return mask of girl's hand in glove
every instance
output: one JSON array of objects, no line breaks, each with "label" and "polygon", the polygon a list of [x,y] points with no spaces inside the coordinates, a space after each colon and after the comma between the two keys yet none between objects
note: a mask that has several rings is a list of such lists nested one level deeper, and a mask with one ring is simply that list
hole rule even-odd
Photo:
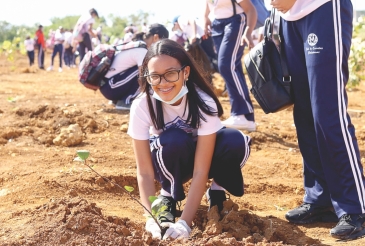
[{"label": "girl's hand in glove", "polygon": [[[151,233],[153,238],[160,239],[161,239],[161,230],[160,228],[153,218],[149,218],[146,223],[145,227],[146,231],[150,232]],[[162,228],[170,227],[173,223],[168,222],[164,222],[160,224]]]},{"label": "girl's hand in glove", "polygon": [[146,231],[150,232],[151,233],[153,238],[160,239],[161,239],[161,230],[160,228],[153,218],[149,218],[146,223],[145,227]]},{"label": "girl's hand in glove", "polygon": [[168,238],[176,239],[177,238],[188,238],[191,231],[191,229],[187,224],[185,221],[180,219],[179,221],[171,225],[170,226],[167,230],[163,238],[164,240]]}]

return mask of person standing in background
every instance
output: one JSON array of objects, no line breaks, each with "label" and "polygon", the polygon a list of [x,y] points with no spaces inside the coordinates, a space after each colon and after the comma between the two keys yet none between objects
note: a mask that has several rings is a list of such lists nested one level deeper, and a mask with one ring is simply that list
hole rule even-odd
[{"label": "person standing in background", "polygon": [[197,18],[191,17],[187,15],[180,15],[175,17],[172,21],[173,26],[172,31],[180,31],[185,34],[189,41],[189,45],[194,45],[198,44],[202,48],[209,59],[211,68],[214,72],[218,72],[217,55],[214,49],[214,46],[212,38],[210,35],[205,35],[204,30],[204,23]]},{"label": "person standing in background", "polygon": [[288,221],[297,224],[304,224],[318,222],[333,222],[338,221],[337,225],[330,230],[330,235],[336,239],[345,240],[355,239],[365,235],[365,180],[354,126],[347,111],[348,99],[346,91],[346,87],[349,77],[349,70],[348,61],[352,39],[353,6],[350,0],[272,0],[271,5],[279,11],[282,17],[280,30],[283,48],[288,60],[288,69],[291,76],[294,105],[293,113],[299,146],[303,159],[303,170],[305,194],[301,205],[287,212],[285,216]]},{"label": "person standing in background", "polygon": [[44,66],[44,54],[46,50],[46,45],[44,36],[43,31],[43,26],[41,25],[39,25],[38,29],[35,34],[37,42],[36,41],[36,45],[38,50],[38,55],[37,59],[38,61],[38,65],[40,69],[45,69]]},{"label": "person standing in background", "polygon": [[79,47],[79,52],[80,62],[81,62],[86,52],[86,48],[90,52],[92,49],[92,43],[90,35],[94,36],[92,37],[97,37],[97,36],[93,31],[92,27],[95,22],[95,18],[99,18],[98,13],[93,7],[92,9],[90,9],[88,14],[84,15],[81,16],[78,20],[73,30],[73,37],[74,39],[72,43],[73,49],[73,53],[75,53],[78,45]]},{"label": "person standing in background", "polygon": [[[226,120],[222,122],[224,126],[242,130],[253,131],[257,130],[254,116],[254,110],[245,78],[241,61],[246,44],[250,49],[254,46],[252,38],[252,32],[256,25],[257,15],[254,5],[248,0],[238,0],[234,1],[228,0],[206,0],[204,31],[206,35],[211,35],[215,46],[218,57],[218,66],[219,72],[225,81],[226,86],[230,100],[231,106],[231,116]],[[213,21],[210,20],[209,15],[211,12],[213,15]]]},{"label": "person standing in background", "polygon": [[27,51],[27,55],[29,59],[29,64],[31,67],[34,63],[34,47],[35,43],[34,39],[31,39],[29,35],[28,35],[25,40],[24,43],[26,51]]},{"label": "person standing in background", "polygon": [[62,72],[62,68],[63,52],[64,48],[63,44],[65,39],[64,36],[64,30],[62,26],[61,26],[56,30],[54,38],[54,46],[52,55],[51,60],[51,66],[46,70],[49,71],[53,71],[54,59],[58,52],[59,56],[59,72]]},{"label": "person standing in background", "polygon": [[72,45],[71,47],[72,41],[72,31],[74,30],[70,30],[66,29],[64,35],[65,40],[64,43],[64,61],[65,65],[69,68],[74,67],[74,61],[73,55],[74,57],[72,50]]},{"label": "person standing in background", "polygon": [[141,28],[141,31],[145,33],[149,32],[148,31],[148,27],[146,23],[147,22],[143,22],[143,24]]},{"label": "person standing in background", "polygon": [[132,27],[129,27],[126,31],[126,32],[123,39],[123,43],[127,43],[131,41],[132,41],[132,39],[134,35],[134,31]]}]

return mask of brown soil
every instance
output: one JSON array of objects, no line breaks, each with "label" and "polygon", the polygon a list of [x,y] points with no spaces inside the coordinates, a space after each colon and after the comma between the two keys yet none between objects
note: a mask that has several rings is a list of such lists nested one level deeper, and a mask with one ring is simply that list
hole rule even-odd
[{"label": "brown soil", "polygon": [[[129,112],[115,110],[101,94],[85,88],[78,82],[76,69],[66,69],[61,73],[28,68],[26,57],[19,56],[14,63],[7,61],[3,56],[0,60],[0,228],[0,245],[342,245],[346,244],[330,237],[329,231],[336,223],[318,223],[301,226],[288,223],[284,216],[288,210],[300,204],[303,196],[302,163],[292,119],[292,108],[278,113],[266,115],[254,100],[256,118],[259,125],[257,131],[249,134],[253,140],[251,156],[243,169],[245,184],[245,195],[240,198],[231,196],[220,215],[214,209],[207,213],[207,202],[203,199],[195,219],[191,238],[187,241],[155,241],[144,230],[144,217],[138,204],[114,185],[105,182],[81,163],[73,161],[77,150],[86,149],[90,151],[88,162],[98,172],[122,186],[127,185],[137,188],[135,163],[130,138],[126,133]],[[357,130],[357,136],[364,163],[365,149],[365,118],[363,102],[365,95],[365,83],[349,92],[349,110]],[[59,135],[62,129],[78,123],[82,133],[80,142],[63,142],[64,145],[55,145],[53,140]],[[225,110],[224,118],[229,116],[229,102],[227,97],[220,95],[223,87],[222,81],[217,74],[214,83]],[[365,238],[345,243],[349,245],[365,245]],[[138,198],[138,188],[132,193]],[[46,66],[51,55],[47,54]]]}]

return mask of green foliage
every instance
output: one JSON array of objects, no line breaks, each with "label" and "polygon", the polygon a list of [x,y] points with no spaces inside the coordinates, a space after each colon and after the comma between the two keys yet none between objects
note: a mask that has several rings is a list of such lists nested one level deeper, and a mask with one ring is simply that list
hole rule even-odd
[{"label": "green foliage", "polygon": [[115,16],[113,15],[109,15],[109,19],[111,20],[112,24],[112,26],[110,27],[103,28],[103,33],[110,36],[112,41],[113,36],[114,38],[119,37],[123,37],[124,35],[124,30],[125,28],[128,24],[128,19],[124,17]]},{"label": "green foliage", "polygon": [[[45,26],[43,29],[44,34],[49,34],[47,33],[51,30],[55,30],[59,28],[59,26],[61,26],[65,29],[73,29],[80,16],[67,16],[62,18],[56,17],[51,19],[51,23],[53,23],[49,26]],[[47,37],[47,35],[44,36]]]},{"label": "green foliage", "polygon": [[350,71],[349,80],[347,86],[351,88],[358,86],[361,81],[365,79],[364,73],[365,67],[365,17],[360,17],[357,22],[354,23],[353,37],[350,51],[349,60],[349,73]]},{"label": "green foliage", "polygon": [[149,196],[149,200],[152,204],[157,198],[156,196]]},{"label": "green foliage", "polygon": [[125,189],[129,192],[135,191],[134,190],[134,188],[130,186],[124,186]]},{"label": "green foliage", "polygon": [[7,100],[7,101],[11,103],[15,103],[16,101],[16,99],[12,97],[8,97]]},{"label": "green foliage", "polygon": [[84,161],[89,157],[90,152],[87,150],[77,150],[77,154],[80,159]]},{"label": "green foliage", "polygon": [[0,43],[1,43],[7,40],[14,40],[14,38],[18,37],[24,40],[27,35],[31,35],[31,33],[35,33],[36,28],[34,27],[18,26],[14,26],[9,23],[5,21],[0,21]]},{"label": "green foliage", "polygon": [[25,54],[26,52],[23,41],[20,37],[14,37],[12,41],[10,41],[6,40],[1,43],[0,44],[0,54],[5,56],[6,57],[8,61],[12,62],[14,61],[17,54],[18,53]]},{"label": "green foliage", "polygon": [[349,63],[349,68],[350,74],[349,76],[348,87],[351,88],[359,85],[360,82],[365,79],[364,73],[365,65],[365,44],[364,40],[358,39],[360,38],[356,38],[352,40],[352,44],[350,52]]}]

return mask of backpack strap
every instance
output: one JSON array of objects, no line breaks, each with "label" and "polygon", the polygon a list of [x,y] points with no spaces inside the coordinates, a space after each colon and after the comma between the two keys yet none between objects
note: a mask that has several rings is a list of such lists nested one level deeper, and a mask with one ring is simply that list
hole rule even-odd
[{"label": "backpack strap", "polygon": [[235,1],[237,0],[231,0],[233,7],[233,16],[237,15],[236,14],[236,4],[239,4]]},{"label": "backpack strap", "polygon": [[[279,24],[279,28],[278,33],[280,46],[279,44],[281,65],[283,74],[283,78],[282,78],[284,82],[291,82],[291,77],[289,73],[287,64],[286,59],[285,53],[280,35],[281,25],[280,21]],[[269,39],[273,39],[274,26],[275,22],[276,9],[274,8],[272,8],[270,18],[270,25],[268,28],[268,30],[265,30],[265,33]]]},{"label": "backpack strap", "polygon": [[132,42],[124,43],[120,44],[115,46],[114,47],[116,51],[120,51],[129,49],[134,48],[147,48],[146,44],[144,43],[146,42],[140,41],[130,41]]},{"label": "backpack strap", "polygon": [[280,39],[280,56],[281,64],[283,75],[283,81],[286,82],[291,82],[291,76],[290,76],[286,60],[285,50],[284,52],[282,41]]},{"label": "backpack strap", "polygon": [[[145,42],[141,41],[133,41],[125,43],[124,43],[113,46],[113,47],[115,50],[116,51],[121,51],[130,49],[135,48],[143,48],[147,49],[147,46]],[[115,55],[114,55],[111,60],[111,64],[112,64],[115,57]]]}]

